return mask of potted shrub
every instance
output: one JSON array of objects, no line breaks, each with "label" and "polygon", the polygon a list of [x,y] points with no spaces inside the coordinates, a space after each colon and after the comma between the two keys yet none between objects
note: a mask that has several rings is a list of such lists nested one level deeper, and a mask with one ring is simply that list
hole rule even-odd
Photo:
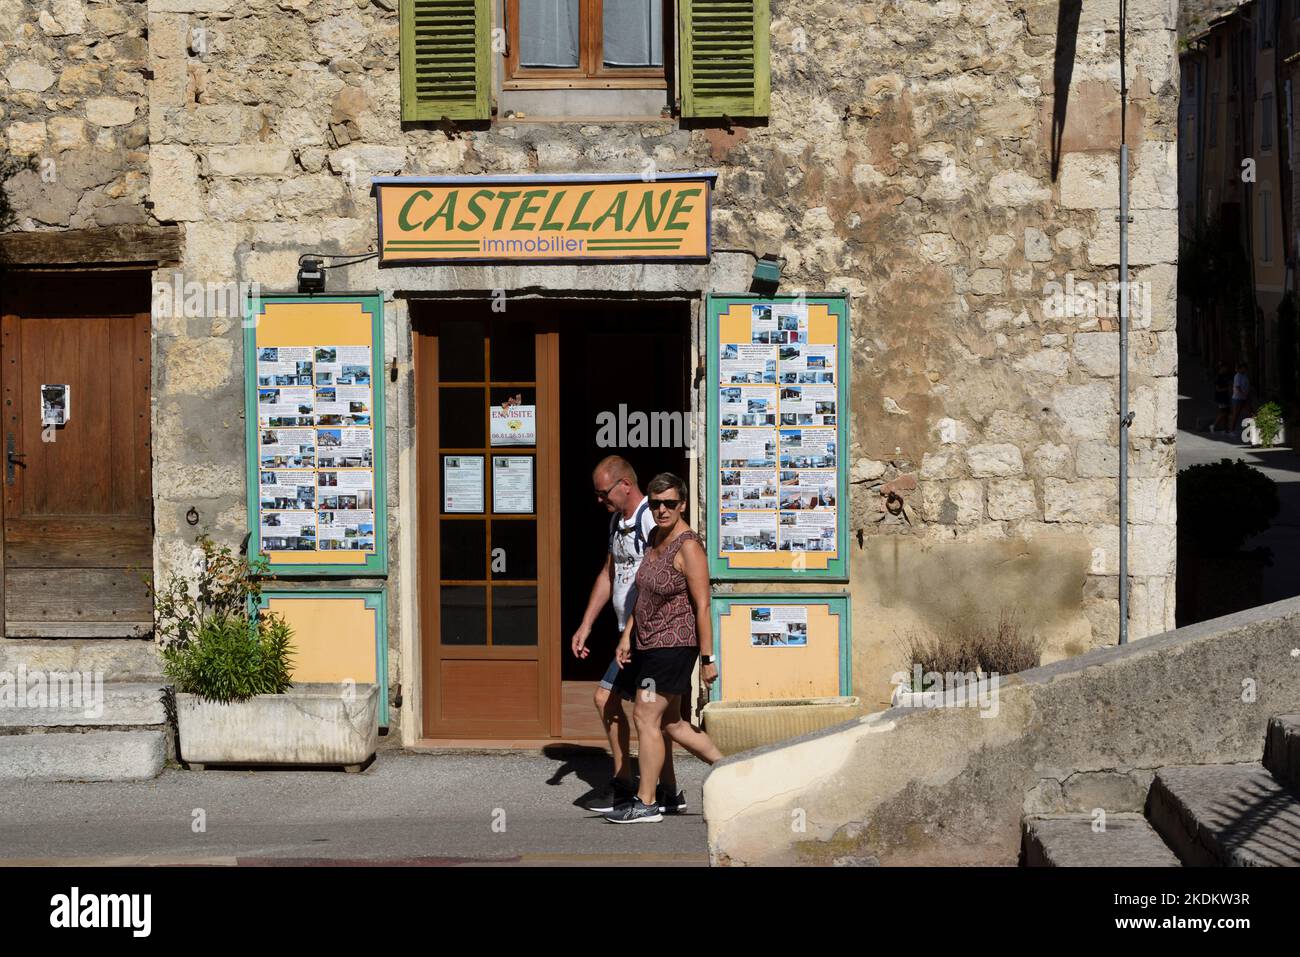
[{"label": "potted shrub", "polygon": [[206,536],[199,536],[203,559],[195,581],[173,574],[164,588],[153,593],[164,675],[172,682],[180,757],[192,768],[201,769],[208,764],[339,765],[356,772],[375,753],[378,733],[378,685],[310,684],[292,685],[292,632],[282,617],[259,609],[260,578],[267,570],[266,564],[233,555],[228,545],[219,548]]},{"label": "potted shrub", "polygon": [[980,707],[993,692],[997,678],[1039,666],[1044,643],[1043,637],[1026,632],[1017,613],[1003,610],[994,622],[972,619],[950,621],[938,632],[910,632],[902,642],[910,670],[896,673],[891,707]]},{"label": "potted shrub", "polygon": [[1257,410],[1253,418],[1243,421],[1243,440],[1248,442],[1253,446],[1262,446],[1270,449],[1276,442],[1281,443],[1285,442],[1285,426],[1282,409],[1276,402],[1268,402]]}]

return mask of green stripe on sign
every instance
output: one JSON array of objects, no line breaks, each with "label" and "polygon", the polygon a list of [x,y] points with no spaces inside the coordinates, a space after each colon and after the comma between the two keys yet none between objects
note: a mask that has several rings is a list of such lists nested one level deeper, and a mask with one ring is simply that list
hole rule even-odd
[{"label": "green stripe on sign", "polygon": [[437,252],[447,251],[451,252],[458,251],[479,251],[479,245],[465,245],[463,246],[411,246],[396,248],[388,248],[384,251],[391,253],[397,253],[420,252],[424,251]]},{"label": "green stripe on sign", "polygon": [[677,246],[648,245],[636,244],[627,244],[625,245],[607,245],[596,247],[594,251],[646,250],[657,251],[673,251],[677,249]]},{"label": "green stripe on sign", "polygon": [[441,245],[450,245],[459,246],[469,244],[477,245],[479,241],[467,239],[449,239],[445,240],[427,239],[414,239],[410,240],[387,240],[385,246],[418,246]]},{"label": "green stripe on sign", "polygon": [[601,245],[624,244],[631,242],[648,245],[665,245],[678,246],[682,243],[680,239],[655,239],[647,238],[645,239],[592,239],[587,241],[589,246]]}]

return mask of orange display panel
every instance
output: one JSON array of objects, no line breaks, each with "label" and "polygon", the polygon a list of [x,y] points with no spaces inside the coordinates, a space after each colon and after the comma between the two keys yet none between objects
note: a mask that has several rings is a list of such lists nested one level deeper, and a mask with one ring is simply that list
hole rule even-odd
[{"label": "orange display panel", "polygon": [[849,693],[847,597],[825,597],[765,596],[715,597],[716,637],[721,677],[717,699],[730,701],[828,697]]},{"label": "orange display panel", "polygon": [[710,387],[709,392],[710,565],[714,578],[796,578],[846,579],[846,474],[843,457],[847,434],[847,304],[843,298],[710,297],[709,310]]},{"label": "orange display panel", "polygon": [[711,192],[716,173],[660,174],[643,178],[602,176],[433,178],[388,177],[375,179],[381,265],[467,261],[496,261],[707,260],[710,253]]}]

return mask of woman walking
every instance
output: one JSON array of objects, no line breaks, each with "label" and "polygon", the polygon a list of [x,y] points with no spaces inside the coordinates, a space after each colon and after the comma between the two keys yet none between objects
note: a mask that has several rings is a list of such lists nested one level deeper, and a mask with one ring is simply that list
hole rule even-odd
[{"label": "woman walking", "polygon": [[711,765],[723,756],[706,733],[693,727],[683,715],[696,658],[700,657],[702,680],[711,685],[718,676],[712,645],[707,559],[699,537],[684,520],[686,488],[682,479],[670,473],[660,473],[647,486],[650,508],[656,527],[650,549],[646,551],[636,577],[638,596],[618,648],[617,659],[621,668],[631,668],[628,685],[637,689],[633,715],[639,746],[640,784],[637,795],[605,816],[614,823],[654,822],[663,819],[655,788],[665,756],[664,735]]}]

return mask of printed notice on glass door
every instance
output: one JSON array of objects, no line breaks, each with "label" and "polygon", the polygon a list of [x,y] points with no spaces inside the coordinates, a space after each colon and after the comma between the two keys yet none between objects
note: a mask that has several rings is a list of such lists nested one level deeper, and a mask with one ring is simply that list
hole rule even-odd
[{"label": "printed notice on glass door", "polygon": [[484,509],[484,456],[444,456],[443,494],[444,500],[443,510],[447,513],[482,513]]},{"label": "printed notice on glass door", "polygon": [[493,456],[493,512],[497,514],[531,514],[534,509],[533,457],[529,456]]},{"label": "printed notice on glass door", "polygon": [[504,446],[536,446],[536,405],[516,405],[505,409],[495,405],[490,412],[490,443],[493,447]]}]

